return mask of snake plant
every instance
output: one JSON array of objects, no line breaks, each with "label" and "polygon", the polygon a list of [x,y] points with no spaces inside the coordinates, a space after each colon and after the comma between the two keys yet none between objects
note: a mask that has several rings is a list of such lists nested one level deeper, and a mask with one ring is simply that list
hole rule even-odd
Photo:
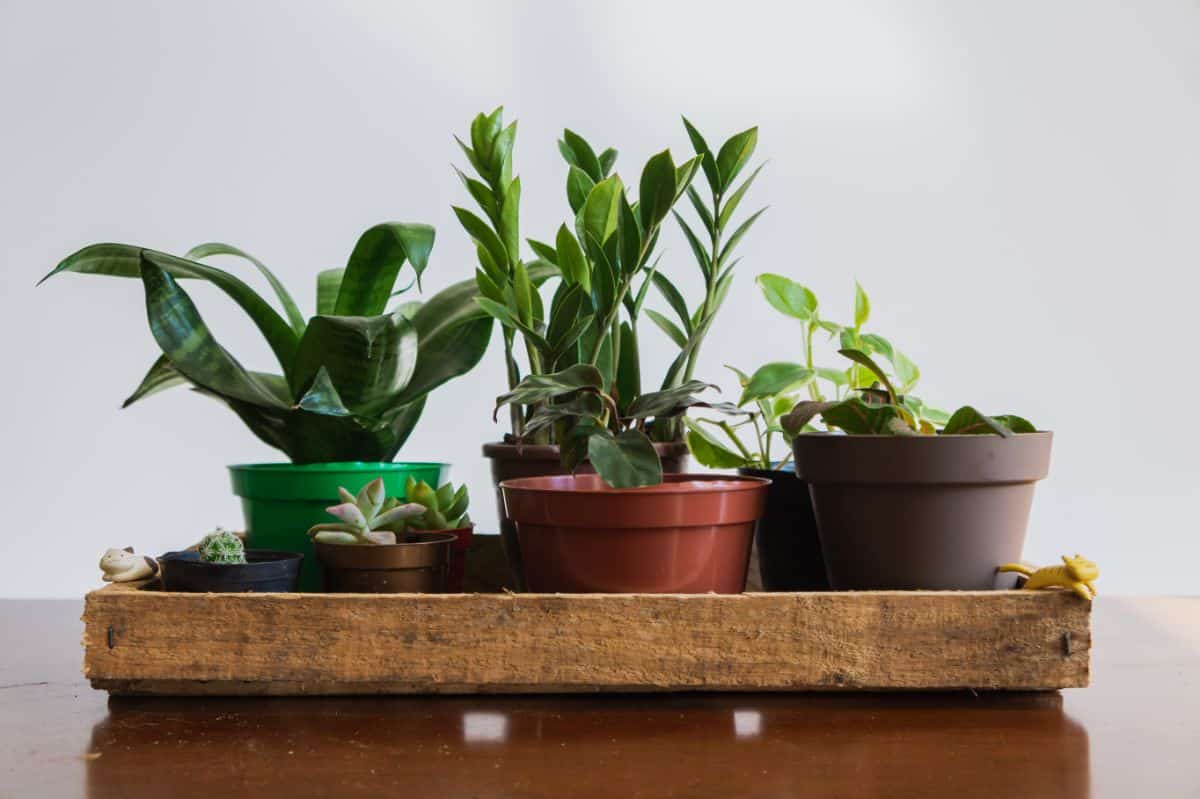
[{"label": "snake plant", "polygon": [[[421,224],[383,223],[363,232],[343,269],[326,270],[318,275],[316,315],[306,321],[286,288],[264,264],[236,247],[217,243],[200,245],[181,257],[129,244],[94,244],[66,257],[43,281],[63,271],[141,279],[151,332],[162,353],[122,407],[175,385],[190,384],[196,391],[224,402],[263,442],[284,452],[296,463],[392,460],[417,423],[429,391],[476,366],[490,339],[491,320],[475,303],[474,280],[453,285],[422,303],[405,302],[389,310],[398,278],[403,266],[409,265],[418,288],[434,242],[434,228]],[[250,372],[215,339],[180,280],[203,279],[220,289],[246,312],[267,341],[282,373]],[[241,279],[201,260],[214,255],[234,255],[253,264],[269,282],[284,311],[283,316]]]}]

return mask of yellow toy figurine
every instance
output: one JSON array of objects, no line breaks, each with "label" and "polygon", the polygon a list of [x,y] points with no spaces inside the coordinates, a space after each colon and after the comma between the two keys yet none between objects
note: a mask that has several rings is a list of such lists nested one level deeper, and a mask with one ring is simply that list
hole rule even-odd
[{"label": "yellow toy figurine", "polygon": [[998,568],[998,572],[1017,572],[1027,577],[1024,589],[1037,589],[1051,587],[1061,587],[1069,589],[1084,599],[1089,600],[1093,599],[1097,593],[1094,582],[1099,576],[1099,570],[1096,564],[1077,553],[1074,557],[1062,556],[1063,565],[1043,567],[1036,570],[1023,564],[1013,563],[1003,565]]}]

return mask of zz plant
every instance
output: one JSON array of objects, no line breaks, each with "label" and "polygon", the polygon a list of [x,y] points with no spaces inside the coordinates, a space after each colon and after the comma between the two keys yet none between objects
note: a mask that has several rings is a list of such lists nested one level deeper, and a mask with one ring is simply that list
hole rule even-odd
[{"label": "zz plant", "polygon": [[[557,146],[567,164],[566,197],[572,218],[557,229],[552,241],[527,240],[534,257],[525,260],[520,254],[519,211],[521,184],[512,167],[516,123],[505,126],[501,108],[473,119],[468,143],[458,140],[476,176],[458,173],[482,215],[462,207],[453,209],[477,248],[478,305],[501,325],[509,390],[499,404],[510,406],[511,440],[564,445],[564,463],[578,447],[574,427],[605,415],[614,438],[624,432],[620,420],[632,420],[631,410],[646,406],[638,335],[643,311],[681,348],[660,381],[661,390],[692,394],[698,385],[691,378],[697,352],[732,281],[733,250],[754,220],[743,222],[723,241],[724,233],[753,177],[734,189],[734,181],[752,155],[757,137],[755,129],[736,135],[714,157],[698,132],[686,122],[697,155],[677,165],[668,149],[653,155],[640,170],[635,199],[616,171],[617,150],[597,148],[567,128]],[[705,297],[695,312],[688,308],[679,291],[661,271],[656,249],[665,221],[702,169],[710,185],[712,219],[705,222],[711,254],[700,261],[705,277]],[[638,419],[638,435],[652,440],[677,440],[682,435],[673,415]],[[679,316],[679,325],[644,306],[653,285]],[[571,404],[583,390],[588,412],[579,415],[552,406]],[[538,288],[552,277],[558,281],[549,304],[543,302]],[[600,394],[612,401],[604,410],[593,406]],[[693,190],[696,208],[708,208]],[[637,480],[648,479],[651,470],[641,470]],[[692,230],[676,215],[688,235]]]},{"label": "zz plant", "polygon": [[[473,305],[471,284],[453,286],[424,302],[387,307],[398,293],[395,283],[407,264],[418,287],[434,242],[434,229],[423,224],[383,223],[363,232],[344,267],[318,274],[316,315],[306,321],[286,288],[263,263],[236,247],[215,243],[199,245],[181,257],[138,246],[123,244],[94,244],[67,257],[44,280],[63,271],[138,279],[143,284],[150,330],[162,353],[123,407],[173,386],[189,383],[196,391],[225,403],[264,442],[285,452],[295,463],[392,460],[417,423],[429,391],[472,368],[483,356],[490,336],[492,322]],[[207,280],[239,305],[262,333],[278,364],[279,374],[250,371],[216,340],[181,281],[185,279]],[[285,314],[281,315],[239,277],[203,262],[213,255],[234,255],[254,265],[270,284]]]}]

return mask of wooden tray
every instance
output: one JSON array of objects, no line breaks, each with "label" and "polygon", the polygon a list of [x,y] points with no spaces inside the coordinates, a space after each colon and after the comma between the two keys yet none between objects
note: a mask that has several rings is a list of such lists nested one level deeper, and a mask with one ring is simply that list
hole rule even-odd
[{"label": "wooden tray", "polygon": [[116,694],[205,695],[286,695],[663,691],[1042,690],[1087,686],[1090,660],[1090,603],[1064,591],[759,593],[736,595],[566,595],[495,593],[435,595],[285,594],[190,594],[143,590],[144,584],[120,584],[88,593],[84,613],[85,674],[94,687]]}]

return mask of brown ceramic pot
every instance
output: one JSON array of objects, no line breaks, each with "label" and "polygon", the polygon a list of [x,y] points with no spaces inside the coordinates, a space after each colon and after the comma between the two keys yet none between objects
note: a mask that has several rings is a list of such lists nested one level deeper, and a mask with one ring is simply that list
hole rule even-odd
[{"label": "brown ceramic pot", "polygon": [[409,533],[404,535],[404,542],[391,545],[341,545],[316,542],[314,548],[323,570],[324,591],[334,593],[445,593],[456,540],[456,535],[445,533]]},{"label": "brown ceramic pot", "polygon": [[790,467],[785,470],[769,470],[749,468],[738,468],[739,475],[769,479],[765,512],[756,525],[755,542],[763,591],[826,591],[830,589],[808,486]]},{"label": "brown ceramic pot", "polygon": [[908,589],[975,590],[997,588],[996,566],[1020,560],[1035,486],[1048,472],[1053,434],[1042,432],[1004,437],[992,435],[879,436],[801,434],[794,441],[797,474],[809,483],[829,579],[835,590]]},{"label": "brown ceramic pot", "polygon": [[[526,590],[522,580],[521,554],[515,526],[507,514],[499,484],[504,481],[517,478],[562,475],[566,473],[561,466],[559,446],[555,445],[521,445],[502,443],[483,444],[483,455],[491,461],[492,478],[496,493],[497,511],[503,548],[510,567],[512,581],[518,590]],[[664,473],[682,473],[687,467],[689,450],[684,442],[654,443],[654,448],[659,455]],[[586,460],[576,470],[576,474],[593,474],[594,470]]]},{"label": "brown ceramic pot", "polygon": [[572,593],[739,593],[744,589],[754,525],[764,510],[768,480],[718,475],[665,475],[661,485],[629,489],[613,489],[595,474],[521,478],[503,481],[500,486],[507,511],[517,528],[522,556],[525,582],[529,591]]}]

